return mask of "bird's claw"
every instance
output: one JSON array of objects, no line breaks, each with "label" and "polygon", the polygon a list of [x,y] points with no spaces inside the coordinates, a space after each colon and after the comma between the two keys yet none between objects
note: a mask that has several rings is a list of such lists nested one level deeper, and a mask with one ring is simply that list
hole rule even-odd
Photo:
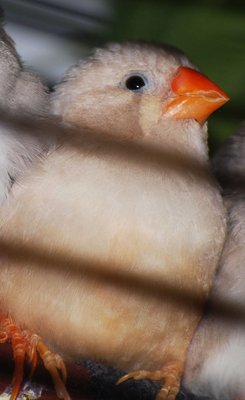
[{"label": "bird's claw", "polygon": [[70,397],[66,389],[65,384],[67,376],[66,368],[62,358],[58,354],[51,352],[39,336],[38,341],[36,347],[39,354],[43,362],[45,367],[49,372],[52,378],[55,388],[57,396],[62,399],[66,400],[70,400]]},{"label": "bird's claw", "polygon": [[120,384],[124,382],[129,379],[139,380],[146,379],[154,380],[159,381],[163,381],[164,385],[160,390],[157,395],[156,400],[175,400],[180,388],[180,383],[183,370],[182,364],[181,366],[179,362],[173,362],[166,365],[163,369],[155,371],[151,371],[141,370],[131,372],[125,375],[118,380],[116,384]]},{"label": "bird's claw", "polygon": [[24,369],[25,353],[26,353],[25,346],[25,342],[22,335],[20,328],[15,324],[11,318],[1,315],[0,318],[0,343],[4,343],[10,340],[12,345],[14,361],[15,361],[15,367],[12,380],[12,391],[11,395],[10,400],[15,400],[17,397],[20,391],[24,373]]},{"label": "bird's claw", "polygon": [[26,358],[27,358],[31,366],[31,375],[33,374],[37,366],[38,356],[40,356],[43,362],[45,367],[49,372],[52,378],[55,388],[57,396],[61,399],[66,400],[71,400],[65,386],[66,377],[67,377],[65,364],[62,359],[58,354],[51,352],[39,336],[26,330],[22,331],[18,325],[9,317],[2,315],[0,317],[0,343],[4,343],[11,340],[15,364],[15,368],[12,380],[12,391],[10,400],[16,400],[17,397],[20,391],[24,373],[24,365]]},{"label": "bird's claw", "polygon": [[157,371],[150,371],[142,370],[138,370],[127,374],[120,378],[117,382],[117,384],[120,384],[124,382],[129,379],[140,380],[146,379],[155,380],[161,380],[162,378],[162,372],[161,370]]}]

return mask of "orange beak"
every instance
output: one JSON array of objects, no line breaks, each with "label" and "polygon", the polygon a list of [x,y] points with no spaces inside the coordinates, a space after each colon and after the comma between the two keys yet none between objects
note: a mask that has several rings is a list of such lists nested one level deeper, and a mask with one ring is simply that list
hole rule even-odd
[{"label": "orange beak", "polygon": [[196,119],[201,125],[206,121],[210,114],[223,105],[229,100],[228,95],[204,75],[197,71],[187,67],[180,67],[177,72],[177,74],[172,81],[171,86],[174,96],[164,108],[163,112],[175,119],[185,118],[186,119]]}]

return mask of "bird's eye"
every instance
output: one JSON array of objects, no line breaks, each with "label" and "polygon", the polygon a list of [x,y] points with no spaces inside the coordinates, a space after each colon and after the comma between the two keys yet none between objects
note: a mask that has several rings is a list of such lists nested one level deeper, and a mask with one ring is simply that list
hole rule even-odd
[{"label": "bird's eye", "polygon": [[126,88],[132,91],[139,91],[146,86],[147,83],[145,77],[144,77],[140,75],[133,75],[129,77],[128,77],[125,82]]}]

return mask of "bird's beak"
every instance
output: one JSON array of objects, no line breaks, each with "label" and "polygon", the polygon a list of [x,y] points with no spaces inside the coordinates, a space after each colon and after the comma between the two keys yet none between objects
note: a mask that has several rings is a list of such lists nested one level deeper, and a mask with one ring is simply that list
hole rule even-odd
[{"label": "bird's beak", "polygon": [[211,113],[226,103],[229,99],[226,93],[204,75],[193,69],[186,67],[180,67],[177,72],[171,83],[171,88],[174,95],[164,108],[163,112],[174,119],[186,118],[196,119],[201,125],[205,122]]}]

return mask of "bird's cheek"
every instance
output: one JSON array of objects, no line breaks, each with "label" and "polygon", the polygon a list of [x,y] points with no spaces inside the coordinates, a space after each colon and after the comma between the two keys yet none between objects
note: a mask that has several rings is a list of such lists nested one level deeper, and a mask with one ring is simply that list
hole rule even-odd
[{"label": "bird's cheek", "polygon": [[147,95],[143,96],[139,106],[139,124],[144,135],[148,135],[152,132],[152,128],[159,122],[159,118],[161,117],[162,109],[162,104],[161,99],[155,96],[148,95],[146,96]]}]

